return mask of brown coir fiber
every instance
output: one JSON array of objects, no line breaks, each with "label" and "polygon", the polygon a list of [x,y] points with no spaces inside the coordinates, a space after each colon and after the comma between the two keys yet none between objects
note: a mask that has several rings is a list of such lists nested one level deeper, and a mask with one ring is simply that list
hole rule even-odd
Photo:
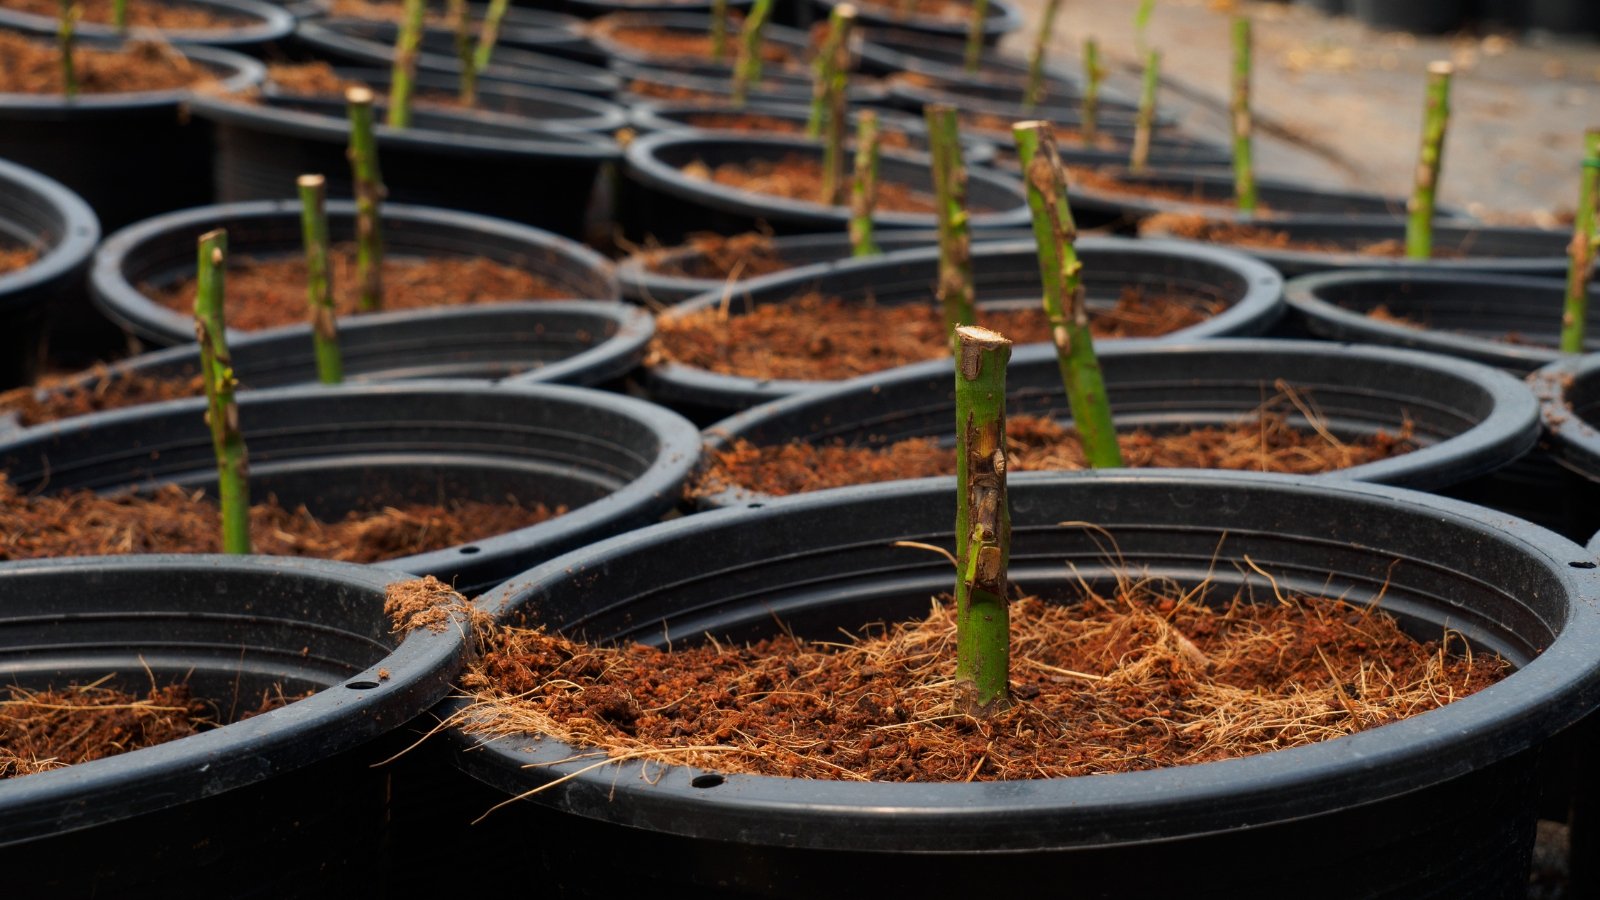
[{"label": "brown coir fiber", "polygon": [[[106,686],[103,679],[90,685],[72,685],[63,690],[31,691],[15,686],[0,694],[0,779],[28,775],[113,756],[187,737],[219,726],[223,720],[209,704],[192,696],[184,683],[151,688],[143,697]],[[241,719],[264,713],[296,700],[277,691],[262,695],[256,708],[244,714]]]},{"label": "brown coir fiber", "polygon": [[[168,485],[141,492],[102,496],[86,491],[69,491],[52,495],[26,496],[4,481],[0,483],[0,560],[147,553],[217,553],[222,551],[218,507],[200,493]],[[251,538],[254,553],[370,563],[453,546],[527,527],[567,511],[536,504],[526,507],[511,497],[500,503],[454,500],[444,505],[414,504],[353,513],[335,522],[322,522],[302,507],[290,511],[269,498],[251,507]]]},{"label": "brown coir fiber", "polygon": [[884,3],[873,0],[866,0],[860,6],[874,10],[878,16],[903,17],[908,13],[916,17],[929,17],[952,21],[968,22],[971,18],[972,5],[964,0],[888,0]]},{"label": "brown coir fiber", "polygon": [[[1414,450],[1409,423],[1396,434],[1384,433],[1346,442],[1323,429],[1296,427],[1281,413],[1265,409],[1256,415],[1225,427],[1206,427],[1159,433],[1141,430],[1119,433],[1118,440],[1126,467],[1226,469],[1301,474],[1318,474],[1395,456]],[[837,441],[819,445],[799,441],[762,447],[740,440],[727,449],[711,452],[709,465],[688,488],[690,497],[708,496],[730,489],[745,489],[779,496],[848,485],[957,474],[954,449],[931,438],[913,438],[878,447],[849,446]],[[1008,464],[1014,471],[1089,469],[1077,435],[1053,420],[1019,415],[1007,420]]]},{"label": "brown coir fiber", "polygon": [[103,369],[84,383],[57,387],[42,392],[34,386],[27,386],[0,393],[0,414],[16,414],[18,425],[31,426],[59,419],[113,409],[197,396],[203,394],[203,380],[198,374],[187,378],[164,379],[129,373],[113,376]]},{"label": "brown coir fiber", "polygon": [[[152,43],[134,42],[125,50],[111,51],[92,49],[81,44],[73,51],[79,92],[85,94],[130,93],[171,90],[188,87],[203,89],[216,85],[217,81],[210,71],[189,61],[173,48]],[[17,33],[0,31],[0,93],[51,95],[64,93],[60,54],[53,43],[27,37]]]},{"label": "brown coir fiber", "polygon": [[[691,179],[707,181],[754,193],[816,203],[821,194],[823,169],[820,161],[791,153],[777,160],[758,159],[743,163],[725,163],[712,168],[698,161],[683,167],[682,172]],[[933,196],[913,189],[903,183],[880,181],[877,210],[881,212],[916,213],[932,214],[936,208]],[[978,205],[968,210],[974,214],[987,211]]]},{"label": "brown coir fiber", "polygon": [[[694,127],[711,130],[723,130],[746,131],[771,134],[804,134],[807,124],[798,120],[754,113],[709,112],[695,114],[687,117],[688,124]],[[893,149],[906,149],[911,146],[908,134],[891,128],[883,128],[879,133],[879,143],[881,147]]]},{"label": "brown coir fiber", "polygon": [[[1354,244],[1345,244],[1329,241],[1295,240],[1285,231],[1268,227],[1212,220],[1194,213],[1159,213],[1144,220],[1139,227],[1140,236],[1157,237],[1170,237],[1271,250],[1289,250],[1333,254],[1353,254],[1383,258],[1400,258],[1405,256],[1404,240],[1390,239]],[[1463,254],[1447,248],[1434,247],[1434,258],[1460,258]]]},{"label": "brown coir fiber", "polygon": [[781,636],[739,648],[711,642],[668,652],[643,646],[595,647],[532,629],[492,631],[487,651],[463,682],[475,702],[462,721],[480,735],[543,734],[606,756],[684,764],[720,771],[838,780],[947,782],[1036,779],[1127,772],[1241,757],[1337,738],[1431,710],[1495,683],[1510,667],[1495,655],[1475,653],[1451,631],[1425,643],[1410,638],[1382,611],[1319,598],[1289,597],[1256,605],[1237,598],[1206,606],[1201,591],[1159,581],[1125,581],[1107,597],[1083,586],[1080,598],[1058,605],[1028,596],[1011,605],[1013,707],[983,721],[955,711],[955,619],[952,604],[936,601],[925,620],[880,626],[848,641],[821,643]]},{"label": "brown coir fiber", "polygon": [[[659,318],[650,362],[670,361],[723,374],[768,379],[837,380],[930,359],[949,353],[943,311],[933,302],[901,305],[850,303],[813,294],[790,301],[759,305],[747,313],[724,317],[719,309],[707,309],[683,316]],[[1091,309],[1091,329],[1097,338],[1159,336],[1196,323],[1219,310],[1221,303],[1183,296],[1151,296],[1129,287],[1111,309]],[[1041,309],[1018,310],[979,309],[979,323],[1019,343],[1049,341],[1048,323]]]},{"label": "brown coir fiber", "polygon": [[19,247],[0,247],[0,275],[22,269],[34,263],[38,257],[38,253],[31,248]]},{"label": "brown coir fiber", "polygon": [[729,236],[708,232],[690,234],[684,246],[697,254],[682,263],[668,263],[664,257],[682,248],[646,249],[638,254],[643,264],[651,271],[666,275],[699,279],[740,280],[783,271],[792,266],[776,254],[771,235],[760,232],[750,232]]},{"label": "brown coir fiber", "polygon": [[[129,0],[126,5],[127,24],[131,28],[149,28],[183,30],[225,30],[250,21],[246,16],[229,14],[220,6],[202,6],[164,0]],[[80,10],[80,22],[109,25],[113,22],[113,0],[72,0],[72,4]],[[57,0],[6,0],[5,8],[13,10],[56,19],[61,15],[61,3]]]},{"label": "brown coir fiber", "polygon": [[[383,263],[384,311],[392,311],[525,300],[570,298],[570,293],[527,271],[480,257],[446,257],[414,258],[387,256]],[[239,256],[230,259],[226,275],[228,327],[248,331],[306,322],[306,266],[300,255],[262,259]],[[332,246],[329,258],[337,315],[356,314],[359,286],[356,276],[356,247],[351,242]],[[166,308],[186,314],[192,313],[195,283],[191,277],[166,288],[142,284],[139,289]]]},{"label": "brown coir fiber", "polygon": [[[676,29],[649,27],[631,24],[620,25],[615,22],[602,19],[592,24],[593,32],[616,43],[655,57],[688,57],[709,62],[713,59],[711,34]],[[801,61],[789,48],[770,41],[763,41],[760,54],[764,63],[782,66],[798,65]],[[731,64],[737,52],[738,28],[736,24],[729,28],[727,61]]]},{"label": "brown coir fiber", "polygon": [[[1107,195],[1223,209],[1236,209],[1236,201],[1230,197],[1206,196],[1198,185],[1190,189],[1126,180],[1118,176],[1114,170],[1103,170],[1098,168],[1073,166],[1068,168],[1069,191],[1086,189]],[[1257,203],[1258,212],[1266,214],[1271,212],[1271,207],[1264,203]]]}]

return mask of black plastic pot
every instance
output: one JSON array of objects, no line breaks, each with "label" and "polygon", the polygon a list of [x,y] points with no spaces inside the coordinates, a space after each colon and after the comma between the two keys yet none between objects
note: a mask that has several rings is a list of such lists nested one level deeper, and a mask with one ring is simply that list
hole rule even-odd
[{"label": "black plastic pot", "polygon": [[[1081,122],[1081,99],[1076,91],[1055,90],[1036,108],[1028,110],[1023,107],[1023,90],[1022,86],[969,80],[927,83],[926,79],[891,78],[886,81],[889,95],[886,104],[918,114],[929,103],[953,103],[962,113],[985,113],[1016,121],[1039,119],[1064,127],[1077,127]],[[1102,129],[1131,136],[1137,123],[1137,100],[1103,88],[1099,94],[1096,123]],[[1158,135],[1177,121],[1169,112],[1158,111],[1156,121]]]},{"label": "black plastic pot", "polygon": [[[514,852],[522,864],[501,874],[569,895],[599,895],[620,885],[592,881],[602,860],[629,859],[628,891],[776,897],[1014,894],[1068,884],[1074,897],[1507,898],[1525,893],[1535,824],[1534,768],[1543,744],[1600,704],[1600,576],[1585,549],[1538,528],[1430,495],[1384,486],[1237,473],[1103,472],[1011,478],[1011,577],[1025,592],[1075,598],[1078,582],[1108,592],[1119,573],[1170,580],[1225,603],[1237,590],[1269,604],[1277,591],[1380,605],[1418,636],[1436,640],[1446,628],[1508,659],[1518,669],[1502,682],[1435,711],[1323,743],[1231,760],[1119,775],[1009,782],[936,784],[828,781],[719,773],[636,761],[603,765],[551,737],[481,738],[448,731],[459,767],[514,801],[472,829],[473,845],[492,859]],[[682,646],[708,636],[736,643],[785,632],[823,641],[867,626],[925,615],[930,597],[950,589],[951,565],[940,555],[891,545],[900,539],[951,546],[955,480],[930,479],[815,494],[693,516],[623,536],[539,567],[478,602],[503,622],[536,623],[596,641]],[[441,716],[461,708],[453,699],[435,710]]]},{"label": "black plastic pot", "polygon": [[[192,317],[159,305],[142,292],[143,285],[162,287],[193,276],[195,239],[204,232],[219,227],[229,230],[231,252],[237,257],[287,256],[302,253],[298,201],[279,200],[209,206],[156,217],[110,235],[96,253],[90,282],[94,301],[101,311],[137,340],[158,347],[193,341]],[[448,210],[385,203],[382,214],[386,253],[393,257],[414,256],[480,257],[528,270],[569,291],[575,299],[614,300],[620,295],[609,265],[599,255],[576,243],[518,223]],[[353,201],[332,201],[327,204],[331,241],[353,241],[355,225]],[[230,328],[230,341],[240,334]]]},{"label": "black plastic pot", "polygon": [[[411,502],[436,503],[445,498],[498,502],[508,497],[571,510],[541,523],[460,546],[384,561],[383,568],[437,576],[469,594],[493,585],[536,562],[657,519],[676,504],[684,479],[699,458],[699,435],[691,424],[666,409],[618,394],[564,386],[456,381],[413,381],[328,388],[316,385],[240,393],[240,420],[249,447],[251,490],[254,497],[274,496],[289,509],[303,504],[315,515],[335,519],[350,511]],[[210,491],[217,480],[215,460],[201,398],[112,411],[40,425],[0,444],[0,465],[19,492],[53,492],[75,488],[104,492],[169,482]]]},{"label": "black plastic pot", "polygon": [[[618,105],[594,96],[503,81],[483,81],[477,85],[477,108],[486,112],[518,117],[526,126],[540,130],[578,130],[610,134],[627,124],[629,113]],[[458,96],[459,78],[439,73],[418,72],[414,77],[418,101],[424,102],[437,98]],[[340,78],[365,83],[380,93],[387,93],[392,77],[392,69],[362,68],[337,68],[333,71]],[[269,80],[262,91],[270,97],[303,98],[307,96],[282,89]],[[324,100],[342,99],[323,95]]]},{"label": "black plastic pot", "polygon": [[1371,27],[1427,34],[1443,33],[1461,27],[1467,5],[1461,0],[1349,0],[1352,13]]},{"label": "black plastic pot", "polygon": [[[611,61],[649,67],[687,62],[697,64],[710,62],[709,57],[662,54],[647,51],[611,37],[612,30],[631,28],[647,28],[688,35],[708,35],[713,18],[709,12],[662,13],[653,11],[616,13],[605,16],[590,23],[586,30],[589,38]],[[768,23],[762,31],[763,46],[785,50],[792,58],[792,64],[784,66],[769,62],[762,68],[802,70],[811,53],[809,36],[802,31]],[[735,21],[728,26],[728,58],[726,66],[730,74],[738,44],[739,24]]]},{"label": "black plastic pot", "polygon": [[[710,231],[731,234],[768,226],[779,235],[847,229],[849,208],[760,194],[686,176],[681,168],[697,161],[709,166],[797,156],[821,160],[821,144],[785,136],[728,135],[664,132],[635,139],[625,151],[626,173],[633,191],[619,209],[622,227],[631,235],[650,236],[665,244],[680,243],[689,232]],[[967,197],[974,229],[1025,226],[1030,220],[1024,186],[1008,176],[976,168],[968,171]],[[880,181],[904,183],[931,195],[932,188],[927,155],[885,150],[880,157]],[[931,228],[937,223],[931,213],[878,212],[873,220],[878,228]]]},{"label": "black plastic pot", "polygon": [[[622,81],[622,100],[631,106],[644,102],[666,102],[693,101],[732,102],[732,85],[726,67],[708,62],[697,64],[681,62],[646,67],[617,60],[611,68]],[[747,94],[750,101],[809,104],[812,95],[811,77],[803,71],[785,71],[766,65],[759,81],[751,85]],[[887,90],[875,81],[855,79],[848,84],[847,96],[851,103],[869,104],[882,103],[888,96]]]},{"label": "black plastic pot", "polygon": [[[1218,338],[1191,344],[1137,341],[1108,342],[1099,354],[1118,429],[1165,431],[1231,424],[1254,413],[1284,382],[1323,417],[1321,425],[1344,441],[1384,432],[1395,434],[1410,422],[1418,450],[1330,473],[1322,476],[1432,490],[1486,474],[1524,455],[1539,437],[1538,403],[1527,386],[1507,373],[1449,357],[1383,348],[1315,342]],[[915,437],[954,441],[955,399],[948,360],[916,365],[763,404],[705,429],[708,445],[720,449],[738,438],[763,446],[800,442],[879,446]],[[1069,424],[1071,416],[1054,347],[1032,344],[1016,350],[1007,371],[1007,414],[1047,417]],[[737,505],[769,497],[733,490],[707,500],[714,505]],[[1308,427],[1305,416],[1284,409],[1292,425]]]},{"label": "black plastic pot", "polygon": [[[1353,271],[1324,273],[1295,278],[1284,287],[1291,314],[1302,320],[1311,333],[1321,337],[1418,348],[1475,360],[1523,374],[1557,360],[1566,286],[1563,280],[1487,274]],[[1393,315],[1419,323],[1416,327],[1376,318],[1369,314],[1380,305]],[[1591,335],[1586,342],[1593,349],[1600,349],[1600,338]]]},{"label": "black plastic pot", "polygon": [[[1151,139],[1149,162],[1152,168],[1158,170],[1180,170],[1186,173],[1213,173],[1227,170],[1231,165],[1231,154],[1227,149],[1217,144],[1171,132],[1165,132]],[[1109,146],[1090,146],[1075,141],[1058,143],[1058,153],[1067,166],[1119,167],[1127,165],[1131,156],[1133,136],[1121,130],[1100,132],[1098,143],[1109,142]],[[1020,173],[1020,164],[1014,151],[1014,135],[985,129],[969,128],[967,133],[993,141],[1002,148],[996,155],[995,167],[1013,173]]]},{"label": "black plastic pot", "polygon": [[79,335],[74,332],[72,318],[89,312],[84,280],[88,261],[101,233],[94,212],[77,196],[57,182],[24,167],[0,160],[0,248],[26,247],[35,250],[36,259],[25,267],[0,274],[0,388],[8,388],[33,382],[46,347],[46,332],[53,328],[59,357],[70,360]]},{"label": "black plastic pot", "polygon": [[[637,133],[646,134],[670,130],[703,132],[710,131],[735,131],[741,134],[779,134],[775,131],[723,129],[695,125],[696,118],[708,115],[738,116],[749,115],[766,120],[775,119],[793,123],[795,136],[803,135],[811,107],[795,103],[751,102],[740,108],[727,103],[651,103],[634,104],[629,118]],[[890,131],[898,132],[906,137],[911,149],[920,152],[928,151],[927,130],[924,121],[906,114],[885,110],[873,110],[879,117],[880,134]],[[970,135],[962,135],[963,159],[967,165],[991,164],[996,154],[996,145]],[[854,134],[854,123],[859,118],[860,109],[847,113],[852,124],[846,130],[847,139]]]},{"label": "black plastic pot", "polygon": [[[659,270],[691,265],[704,255],[692,245],[661,250],[636,253],[617,262],[616,272],[624,298],[652,306],[673,305],[711,291],[720,291],[727,285],[727,279],[697,278],[666,274]],[[853,257],[853,248],[847,234],[810,234],[775,238],[771,244],[774,254],[794,268],[820,263],[844,261]],[[884,252],[937,246],[937,231],[931,230],[905,229],[888,231],[875,235],[875,241]],[[979,236],[983,241],[1031,239],[1031,231],[1003,229],[985,232]]]},{"label": "black plastic pot", "polygon": [[[425,628],[398,636],[384,608],[385,586],[406,576],[381,569],[317,561],[195,555],[51,560],[0,564],[7,601],[0,609],[0,684],[38,690],[99,682],[140,695],[154,687],[186,682],[193,696],[212,705],[224,726],[166,744],[0,782],[0,854],[11,896],[142,897],[287,896],[369,890],[387,880],[393,859],[389,823],[390,769],[373,767],[416,738],[402,727],[447,694],[467,652],[460,617],[438,633]],[[314,695],[242,721],[267,695],[309,693]]]},{"label": "black plastic pot", "polygon": [[[340,343],[346,381],[357,383],[413,379],[470,378],[592,387],[612,384],[639,366],[655,328],[653,318],[638,306],[608,301],[547,301],[350,317],[340,323]],[[229,341],[234,372],[246,390],[315,383],[318,376],[309,326],[299,325],[245,334]],[[199,350],[191,343],[125,359],[102,371],[94,370],[38,390],[42,393],[89,389],[130,374],[159,379],[187,380],[200,372]]]},{"label": "black plastic pot", "polygon": [[[653,13],[668,14],[691,13],[709,13],[714,5],[713,0],[537,0],[538,3],[553,3],[564,12],[583,18],[594,18],[615,13]],[[727,7],[731,10],[748,10],[754,0],[728,0]]]},{"label": "black plastic pot", "polygon": [[[621,151],[613,139],[581,130],[535,130],[525,118],[475,111],[417,108],[408,129],[375,128],[389,200],[435,206],[504,217],[574,237],[582,235],[591,195],[601,168],[620,159]],[[342,99],[274,96],[251,101],[224,97],[195,98],[194,115],[215,124],[217,149],[212,161],[220,199],[229,202],[286,197],[299,173],[325,173],[330,195],[349,196],[353,190],[346,152],[349,124]]]},{"label": "black plastic pot", "polygon": [[[1280,316],[1282,281],[1270,268],[1234,253],[1178,243],[1088,237],[1077,242],[1090,309],[1113,303],[1127,286],[1169,289],[1227,302],[1228,308],[1203,322],[1167,335],[1166,342],[1217,336],[1245,336],[1263,333]],[[905,250],[875,258],[816,265],[746,282],[734,289],[727,305],[730,315],[739,315],[758,305],[781,303],[812,293],[853,302],[889,305],[932,303],[938,265],[937,248]],[[715,373],[670,362],[659,362],[644,369],[643,383],[652,398],[706,424],[759,404],[830,385],[837,382],[759,379]],[[1036,308],[1040,293],[1037,248],[1032,240],[975,244],[972,255],[976,296],[984,306]],[[663,317],[680,317],[724,303],[721,289],[674,306]]]},{"label": "black plastic pot", "polygon": [[[213,15],[234,19],[237,23],[225,27],[184,29],[129,27],[128,37],[135,40],[150,38],[171,44],[211,46],[258,55],[289,37],[295,29],[295,16],[283,7],[258,0],[150,0],[162,6],[195,8]],[[54,38],[59,27],[59,17],[25,12],[0,6],[0,28]],[[115,41],[123,38],[112,25],[80,20],[75,24],[75,33],[86,40]]]},{"label": "black plastic pot", "polygon": [[[212,137],[208,123],[191,120],[181,108],[196,96],[190,89],[134,93],[84,94],[68,100],[62,95],[0,94],[0,132],[4,133],[4,158],[57,179],[85,200],[108,230],[157,213],[213,201],[213,186],[209,175]],[[223,90],[240,91],[261,83],[266,69],[253,59],[223,50],[190,46],[181,53],[216,74]],[[117,165],[107,165],[105,149],[117,148]]]},{"label": "black plastic pot", "polygon": [[1294,0],[1295,5],[1311,8],[1330,16],[1337,15],[1343,15],[1349,12],[1349,0]]},{"label": "black plastic pot", "polygon": [[[891,27],[942,39],[960,38],[964,40],[969,30],[968,17],[946,18],[924,15],[901,16],[892,1],[888,2],[856,3],[857,21],[867,28]],[[989,0],[982,39],[986,45],[995,45],[1005,35],[1023,28],[1025,21],[1020,10],[1007,0]],[[809,0],[814,16],[819,19],[827,19],[840,0]]]},{"label": "black plastic pot", "polygon": [[[541,53],[526,49],[535,40],[531,30],[524,30],[519,46],[497,47],[481,80],[501,80],[610,98],[619,88],[618,78],[599,67],[556,55],[573,38],[566,31],[554,29],[547,33],[551,42]],[[398,25],[391,22],[338,18],[302,22],[297,29],[297,38],[319,57],[340,63],[382,67],[391,66]],[[417,63],[419,70],[460,76],[461,64],[454,52],[454,33],[451,29],[429,28],[424,33]]]},{"label": "black plastic pot", "polygon": [[[1434,248],[1450,254],[1425,261],[1367,255],[1355,252],[1356,248],[1380,242],[1405,242],[1405,224],[1307,216],[1263,223],[1263,227],[1286,234],[1291,240],[1312,242],[1328,246],[1328,250],[1284,249],[1224,244],[1269,263],[1286,277],[1333,270],[1369,269],[1393,272],[1404,270],[1465,273],[1487,272],[1528,275],[1558,275],[1566,272],[1569,235],[1553,230],[1501,227],[1440,221],[1434,225]],[[1167,230],[1147,224],[1139,232],[1144,236],[1162,238],[1172,236]]]},{"label": "black plastic pot", "polygon": [[[1103,174],[1128,185],[1170,191],[1193,199],[1189,201],[1121,192],[1071,178],[1070,201],[1075,216],[1081,216],[1087,221],[1125,229],[1135,227],[1139,221],[1160,213],[1197,214],[1236,222],[1253,221],[1272,227],[1276,222],[1301,216],[1342,217],[1357,221],[1404,224],[1406,200],[1376,194],[1313,186],[1302,182],[1257,180],[1257,187],[1261,208],[1254,217],[1245,217],[1234,207],[1235,187],[1232,173],[1156,171],[1140,175],[1120,167],[1103,170]],[[1453,216],[1453,210],[1440,210],[1439,216]]]},{"label": "black plastic pot", "polygon": [[[1600,484],[1600,433],[1595,430],[1600,419],[1600,355],[1591,353],[1583,356],[1569,356],[1553,361],[1530,376],[1529,381],[1542,402],[1544,423],[1552,456],[1556,462],[1594,485]],[[1600,511],[1591,511],[1591,528],[1600,526]]]},{"label": "black plastic pot", "polygon": [[[863,40],[859,49],[858,67],[863,73],[876,76],[887,76],[902,72],[912,73],[940,80],[961,83],[980,81],[1013,85],[1026,83],[1030,71],[1027,57],[995,51],[983,53],[976,75],[965,69],[965,34],[958,38],[937,38],[925,33],[894,27],[870,27],[862,29]],[[1075,73],[1063,70],[1059,65],[1046,65],[1044,75],[1047,89],[1063,90],[1076,97],[1082,83]]]}]

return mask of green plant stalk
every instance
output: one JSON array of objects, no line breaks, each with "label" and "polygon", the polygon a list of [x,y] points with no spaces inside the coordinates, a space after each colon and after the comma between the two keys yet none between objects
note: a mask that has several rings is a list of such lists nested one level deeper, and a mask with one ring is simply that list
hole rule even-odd
[{"label": "green plant stalk", "polygon": [[1153,50],[1148,53],[1137,117],[1135,134],[1130,157],[1130,170],[1141,174],[1147,171],[1156,111],[1161,62],[1161,51]]},{"label": "green plant stalk", "polygon": [[125,33],[127,29],[128,0],[113,0],[112,7],[112,24],[114,29],[119,33]]},{"label": "green plant stalk", "polygon": [[823,163],[821,201],[828,205],[839,205],[847,202],[849,185],[846,175],[846,159],[845,134],[848,123],[846,92],[848,87],[849,52],[848,37],[855,14],[854,8],[848,4],[841,3],[836,9],[838,20],[838,39],[825,49],[832,57],[832,63],[828,66],[825,84],[826,112],[823,140]]},{"label": "green plant stalk", "polygon": [[1081,106],[1081,122],[1079,130],[1085,144],[1091,144],[1097,136],[1098,94],[1105,71],[1100,59],[1098,44],[1094,38],[1087,38],[1084,42],[1083,56],[1085,72],[1085,82]]},{"label": "green plant stalk", "polygon": [[376,141],[373,130],[372,92],[364,87],[351,87],[346,94],[351,132],[347,154],[352,166],[356,212],[358,308],[362,313],[382,309],[383,302],[382,266],[384,253],[381,222],[381,203],[385,192],[378,163]]},{"label": "green plant stalk", "polygon": [[58,47],[60,53],[64,95],[69,98],[77,96],[78,89],[73,52],[75,40],[75,24],[81,13],[81,7],[71,0],[61,0],[57,33]]},{"label": "green plant stalk", "polygon": [[970,16],[967,39],[964,54],[964,70],[969,74],[978,74],[983,56],[985,31],[987,22],[988,0],[974,0]]},{"label": "green plant stalk", "polygon": [[999,334],[977,326],[964,326],[956,330],[957,521],[957,639],[956,702],[958,711],[975,716],[988,716],[1009,706],[1009,618],[1007,582],[1011,529],[1006,484],[1007,465],[1005,436],[1006,370],[1012,343]]},{"label": "green plant stalk", "polygon": [[420,44],[424,20],[425,0],[405,0],[404,15],[398,34],[392,70],[387,117],[388,126],[399,129],[408,128],[411,120],[411,105],[416,67],[416,58]]},{"label": "green plant stalk", "polygon": [[325,207],[326,199],[325,177],[319,175],[302,175],[296,180],[301,206],[302,233],[307,269],[308,318],[311,328],[319,381],[325,384],[337,384],[343,381],[342,360],[332,293],[329,260],[329,240]]},{"label": "green plant stalk", "polygon": [[509,5],[509,0],[491,0],[484,19],[481,24],[477,44],[474,51],[472,66],[475,76],[481,76],[489,67],[497,43],[500,26]]},{"label": "green plant stalk", "polygon": [[473,62],[473,48],[471,30],[470,12],[466,0],[448,0],[447,15],[453,25],[453,48],[461,70],[459,88],[459,97],[462,104],[470,107],[476,104],[477,86],[477,74]]},{"label": "green plant stalk", "polygon": [[750,86],[759,83],[762,76],[762,62],[760,50],[763,42],[762,37],[767,19],[770,17],[773,0],[755,0],[741,30],[732,88],[732,99],[735,106],[742,107],[746,100]]},{"label": "green plant stalk", "polygon": [[1035,42],[1030,60],[1026,86],[1022,103],[1024,113],[1029,114],[1042,102],[1045,96],[1044,62],[1053,33],[1062,0],[1047,0],[1042,20]]},{"label": "green plant stalk", "polygon": [[813,76],[812,100],[805,134],[808,139],[820,139],[830,109],[831,95],[837,81],[848,79],[849,35],[856,16],[856,10],[850,3],[837,4],[830,15],[828,29],[822,45],[812,62]]},{"label": "green plant stalk", "polygon": [[1028,193],[1039,257],[1044,306],[1074,422],[1086,458],[1095,469],[1123,466],[1101,369],[1094,349],[1081,274],[1082,264],[1075,251],[1076,228],[1067,197],[1067,183],[1049,122],[1019,122],[1013,129]]},{"label": "green plant stalk", "polygon": [[1448,127],[1450,87],[1454,67],[1449,62],[1437,61],[1429,64],[1424,125],[1413,191],[1407,206],[1406,257],[1410,259],[1429,259],[1432,255],[1432,227],[1435,210],[1437,188],[1442,160],[1443,145]]},{"label": "green plant stalk", "polygon": [[206,417],[211,434],[218,467],[218,496],[224,553],[250,554],[248,464],[235,396],[237,386],[225,333],[224,300],[227,232],[219,229],[203,234],[198,241],[197,287],[194,311],[208,406]]},{"label": "green plant stalk", "polygon": [[1143,56],[1146,51],[1146,36],[1149,23],[1153,16],[1156,0],[1141,0],[1134,17],[1135,43],[1136,52]]},{"label": "green plant stalk", "polygon": [[727,56],[727,27],[728,5],[727,0],[713,0],[711,14],[710,34],[712,58],[713,62],[721,63],[725,61]]},{"label": "green plant stalk", "polygon": [[1235,191],[1238,210],[1248,215],[1254,215],[1258,205],[1253,165],[1251,98],[1251,24],[1249,19],[1241,16],[1233,20],[1232,33],[1233,43],[1232,120]]},{"label": "green plant stalk", "polygon": [[940,254],[937,294],[944,312],[951,349],[955,348],[955,328],[976,323],[966,192],[967,175],[962,157],[957,111],[948,104],[939,103],[926,105],[925,114],[929,135],[932,176],[935,190]]},{"label": "green plant stalk", "polygon": [[1591,129],[1586,132],[1580,192],[1575,214],[1574,231],[1569,248],[1569,268],[1562,326],[1560,348],[1563,353],[1583,353],[1589,288],[1597,253],[1596,222],[1596,202],[1600,195],[1600,129]]},{"label": "green plant stalk", "polygon": [[873,221],[878,193],[878,173],[880,145],[877,113],[869,109],[859,113],[854,164],[854,175],[851,192],[851,218],[848,225],[853,257],[878,255],[881,251],[875,242]]}]

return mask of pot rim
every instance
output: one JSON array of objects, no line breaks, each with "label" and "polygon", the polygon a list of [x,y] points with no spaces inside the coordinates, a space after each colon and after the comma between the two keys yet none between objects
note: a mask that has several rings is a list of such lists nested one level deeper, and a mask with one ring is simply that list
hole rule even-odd
[{"label": "pot rim", "polygon": [[83,199],[56,180],[21,165],[0,159],[0,182],[8,193],[22,192],[35,195],[59,215],[62,221],[61,235],[33,263],[16,270],[0,274],[0,298],[10,299],[66,276],[86,264],[99,241],[101,231],[98,217]]}]

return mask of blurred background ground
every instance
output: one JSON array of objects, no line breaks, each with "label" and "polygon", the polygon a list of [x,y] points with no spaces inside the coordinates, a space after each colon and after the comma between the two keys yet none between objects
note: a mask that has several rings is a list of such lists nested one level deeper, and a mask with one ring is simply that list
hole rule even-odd
[{"label": "blurred background ground", "polygon": [[[1221,141],[1226,137],[1230,62],[1229,18],[1241,12],[1255,19],[1255,109],[1257,117],[1257,166],[1261,175],[1403,195],[1409,191],[1420,133],[1425,67],[1430,60],[1449,59],[1458,67],[1453,90],[1453,120],[1446,148],[1440,202],[1495,219],[1551,226],[1575,204],[1583,130],[1600,126],[1600,44],[1555,36],[1466,33],[1435,37],[1376,31],[1351,18],[1330,18],[1303,6],[1223,0],[1158,0],[1146,33],[1147,46],[1163,51],[1162,105],[1180,116],[1182,126],[1195,135]],[[1057,64],[1079,68],[1082,39],[1096,36],[1111,73],[1108,83],[1135,97],[1141,70],[1134,23],[1138,0],[1063,0],[1052,48]],[[1030,25],[1007,40],[1013,53],[1029,53],[1045,0],[1018,0]]]}]

